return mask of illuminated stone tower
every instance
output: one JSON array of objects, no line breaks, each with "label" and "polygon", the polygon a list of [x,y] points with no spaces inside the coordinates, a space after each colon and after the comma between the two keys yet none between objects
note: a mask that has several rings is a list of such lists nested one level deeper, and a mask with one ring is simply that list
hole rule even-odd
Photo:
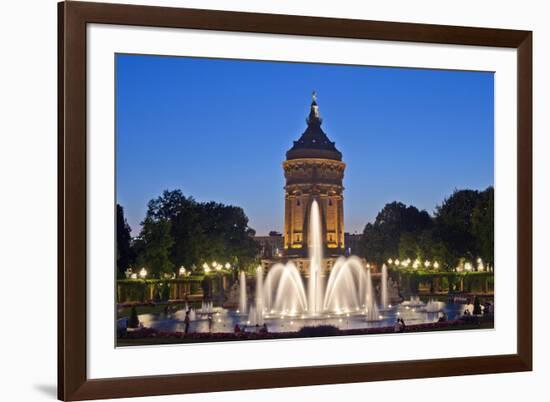
[{"label": "illuminated stone tower", "polygon": [[322,121],[314,92],[309,115],[306,120],[308,128],[287,152],[283,167],[286,180],[285,191],[285,208],[284,247],[286,258],[302,258],[308,255],[308,239],[309,217],[312,201],[316,199],[320,207],[323,232],[324,252],[326,257],[336,256],[344,254],[343,180],[345,165],[342,161],[342,155],[321,128]]}]

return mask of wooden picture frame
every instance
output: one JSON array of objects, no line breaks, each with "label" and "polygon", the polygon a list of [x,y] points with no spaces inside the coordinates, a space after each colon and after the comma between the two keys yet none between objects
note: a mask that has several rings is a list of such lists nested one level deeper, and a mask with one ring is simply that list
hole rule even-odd
[{"label": "wooden picture frame", "polygon": [[[58,3],[58,14],[58,262],[58,397],[62,400],[75,400],[266,388],[474,374],[528,371],[532,369],[532,32],[526,31],[309,17],[144,6],[71,2]],[[90,23],[280,34],[497,47],[517,49],[517,208],[517,261],[517,354],[504,355],[305,367],[119,378],[87,379],[86,303],[86,243],[87,179],[86,156],[86,26]]]}]

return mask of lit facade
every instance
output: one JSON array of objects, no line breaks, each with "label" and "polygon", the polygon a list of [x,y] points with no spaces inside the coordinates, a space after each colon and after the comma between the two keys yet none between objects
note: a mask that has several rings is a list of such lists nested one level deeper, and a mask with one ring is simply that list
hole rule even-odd
[{"label": "lit facade", "polygon": [[306,257],[308,253],[308,234],[310,209],[314,198],[318,202],[321,212],[323,242],[325,250],[325,257],[343,255],[345,251],[344,237],[343,182],[345,164],[342,160],[342,155],[321,128],[322,121],[314,93],[309,116],[306,120],[307,126],[306,130],[287,153],[283,166],[286,181],[285,190],[284,249],[286,257]]}]

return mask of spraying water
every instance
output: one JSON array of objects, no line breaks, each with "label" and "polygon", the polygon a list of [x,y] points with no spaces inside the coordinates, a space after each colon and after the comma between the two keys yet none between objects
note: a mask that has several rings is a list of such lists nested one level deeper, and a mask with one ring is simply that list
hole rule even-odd
[{"label": "spraying water", "polygon": [[334,312],[338,314],[366,311],[370,321],[379,319],[370,271],[365,270],[363,261],[357,257],[353,256],[348,258],[339,257],[332,268],[325,289],[323,270],[323,249],[321,217],[318,203],[314,200],[311,207],[310,216],[309,239],[309,276],[307,282],[307,290],[299,270],[292,260],[285,264],[277,263],[270,268],[264,280],[263,268],[259,266],[256,272],[256,286],[255,305],[249,308],[249,322],[262,325],[265,314],[287,316],[320,316]]},{"label": "spraying water", "polygon": [[385,309],[389,307],[388,286],[388,274],[387,267],[384,263],[382,266],[381,285],[381,309]]},{"label": "spraying water", "polygon": [[318,315],[322,310],[323,300],[322,271],[323,249],[321,221],[319,209],[319,205],[314,199],[311,206],[310,219],[309,236],[310,240],[309,249],[310,258],[309,271],[308,296],[308,311],[310,315]]},{"label": "spraying water", "polygon": [[327,283],[324,299],[323,310],[339,313],[346,313],[360,310],[361,307],[365,307],[367,287],[367,279],[364,267],[362,261],[357,257],[353,256],[348,258],[340,257],[336,262],[333,267]]},{"label": "spraying water", "polygon": [[239,286],[240,284],[239,301],[239,309],[242,315],[247,313],[247,300],[246,279],[246,275],[244,271],[241,271],[240,273]]},{"label": "spraying water", "polygon": [[366,310],[367,320],[371,321],[379,319],[379,315],[378,310],[375,299],[374,291],[372,281],[371,272],[370,268],[367,268],[367,274],[366,272],[367,280],[367,287],[366,306],[367,312]]},{"label": "spraying water", "polygon": [[248,315],[248,319],[247,324],[252,325],[256,325],[257,323],[258,316],[257,313],[256,308],[255,306],[251,306]]},{"label": "spraying water", "polygon": [[258,265],[256,273],[256,289],[255,306],[257,318],[256,320],[256,324],[261,325],[263,324],[264,308],[264,297],[263,274],[263,267]]},{"label": "spraying water", "polygon": [[298,269],[294,263],[290,262],[286,264],[276,264],[270,268],[268,275],[266,277],[264,285],[264,308],[270,313],[286,313],[287,315],[302,314],[306,312],[308,303],[304,285]]}]

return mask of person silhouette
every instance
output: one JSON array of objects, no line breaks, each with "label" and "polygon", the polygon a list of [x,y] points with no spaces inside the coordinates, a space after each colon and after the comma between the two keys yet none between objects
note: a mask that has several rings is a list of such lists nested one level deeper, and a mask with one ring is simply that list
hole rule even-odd
[{"label": "person silhouette", "polygon": [[184,322],[185,325],[184,334],[187,335],[189,330],[190,322],[190,310],[187,310],[185,315]]}]

